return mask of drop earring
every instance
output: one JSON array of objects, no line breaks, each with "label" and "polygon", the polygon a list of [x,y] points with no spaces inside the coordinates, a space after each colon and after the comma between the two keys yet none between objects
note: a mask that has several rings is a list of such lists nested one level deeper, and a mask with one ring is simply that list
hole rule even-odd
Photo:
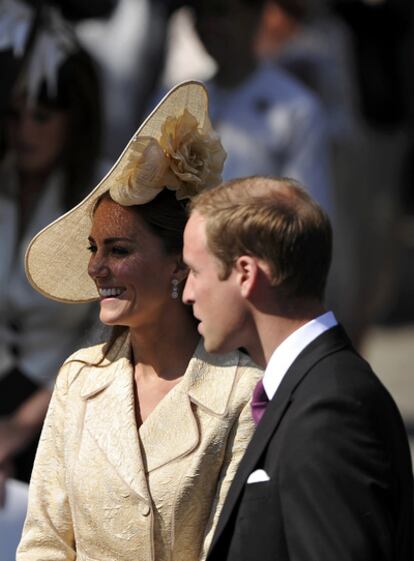
[{"label": "drop earring", "polygon": [[171,298],[173,299],[177,299],[178,297],[178,287],[179,281],[176,279],[172,279],[171,283],[172,285],[171,294]]}]

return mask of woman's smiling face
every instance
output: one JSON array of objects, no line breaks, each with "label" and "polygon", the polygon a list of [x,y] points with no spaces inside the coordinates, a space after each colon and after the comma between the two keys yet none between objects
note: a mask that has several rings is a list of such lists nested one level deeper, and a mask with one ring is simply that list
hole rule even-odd
[{"label": "woman's smiling face", "polygon": [[161,240],[149,229],[135,208],[122,206],[105,196],[95,209],[91,231],[89,238],[91,255],[88,268],[88,273],[96,284],[100,297],[100,320],[107,325],[121,325],[135,328],[156,323],[171,303],[171,282],[176,264],[176,256],[166,254]]}]

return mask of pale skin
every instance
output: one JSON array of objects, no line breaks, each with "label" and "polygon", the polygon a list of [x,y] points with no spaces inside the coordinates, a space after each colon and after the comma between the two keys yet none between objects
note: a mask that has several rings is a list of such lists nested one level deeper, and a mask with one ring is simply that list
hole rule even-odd
[{"label": "pale skin", "polygon": [[[131,208],[123,207],[108,199],[103,199],[95,212],[90,236],[91,256],[88,271],[101,293],[100,308],[100,320],[107,325],[122,325],[128,327],[131,340],[136,398],[136,409],[137,425],[142,424],[162,399],[182,378],[199,339],[194,321],[189,311],[180,300],[171,298],[172,278],[182,282],[188,272],[183,264],[181,255],[167,255],[159,238],[151,232],[137,213]],[[118,294],[107,296],[104,292],[115,288]]]},{"label": "pale skin", "polygon": [[184,234],[184,260],[190,270],[183,294],[183,301],[193,306],[194,314],[201,322],[199,329],[205,339],[205,348],[211,352],[225,352],[242,346],[258,365],[265,368],[275,349],[292,333],[307,322],[324,313],[323,305],[318,300],[295,300],[290,302],[277,297],[277,293],[271,284],[269,268],[265,262],[253,255],[242,255],[237,258],[228,279],[220,280],[220,263],[208,248],[205,226],[206,222],[204,217],[196,211],[190,216]]}]

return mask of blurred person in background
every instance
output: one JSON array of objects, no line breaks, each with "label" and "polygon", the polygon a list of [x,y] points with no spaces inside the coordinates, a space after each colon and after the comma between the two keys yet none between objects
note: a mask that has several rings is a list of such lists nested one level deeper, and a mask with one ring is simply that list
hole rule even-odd
[{"label": "blurred person in background", "polygon": [[317,98],[294,78],[272,64],[258,59],[255,49],[256,36],[263,12],[264,0],[194,0],[193,5],[196,29],[206,50],[217,64],[217,70],[212,79],[207,82],[209,92],[212,118],[219,132],[228,155],[224,171],[225,179],[256,174],[294,177],[308,185],[311,193],[329,213],[334,214],[329,167],[326,122],[326,116]]},{"label": "blurred person in background", "polygon": [[14,0],[5,0],[0,6],[0,46],[13,62],[6,68],[17,71],[6,97],[2,97],[0,121],[0,234],[2,241],[0,252],[0,495],[4,490],[4,484],[9,476],[25,481],[29,480],[38,437],[48,405],[56,373],[64,359],[78,344],[91,320],[91,306],[69,307],[43,298],[27,282],[24,271],[24,255],[28,242],[36,232],[80,200],[91,182],[102,174],[99,156],[101,130],[100,91],[94,64],[90,56],[79,47],[72,30],[56,10],[45,4],[41,10],[35,11],[30,5]]},{"label": "blurred person in background", "polygon": [[[367,282],[367,242],[370,238],[365,235],[367,228],[366,208],[363,202],[367,191],[367,175],[364,171],[363,155],[366,145],[351,32],[346,25],[323,0],[266,0],[257,36],[256,48],[260,57],[273,63],[287,71],[318,96],[326,114],[329,145],[329,158],[336,213],[335,220],[335,249],[327,293],[329,302],[346,328],[354,344],[359,347],[372,318],[367,305],[373,298],[372,283]],[[362,180],[363,188],[359,187]]]},{"label": "blurred person in background", "polygon": [[324,0],[265,0],[256,40],[256,50],[260,58],[273,61],[315,93],[321,101],[327,114],[329,136],[331,141],[341,143],[346,138],[356,137],[354,128],[357,124],[359,107],[359,100],[352,40],[350,30],[333,12]]},{"label": "blurred person in background", "polygon": [[349,28],[356,67],[356,84],[360,101],[360,111],[363,122],[365,140],[361,156],[357,191],[358,203],[356,210],[365,222],[359,233],[361,244],[361,265],[364,281],[370,290],[370,296],[361,301],[360,312],[376,323],[410,321],[414,318],[412,290],[414,275],[411,249],[414,237],[406,227],[408,195],[413,192],[413,176],[410,172],[413,140],[413,59],[414,3],[410,0],[330,0],[329,4],[334,13]]}]

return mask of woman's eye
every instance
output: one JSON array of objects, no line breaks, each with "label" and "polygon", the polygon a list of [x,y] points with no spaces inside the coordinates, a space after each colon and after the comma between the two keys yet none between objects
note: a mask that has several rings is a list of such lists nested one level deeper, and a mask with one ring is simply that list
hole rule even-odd
[{"label": "woman's eye", "polygon": [[113,254],[118,255],[127,255],[129,254],[129,250],[127,248],[119,246],[113,246],[111,251],[112,251]]},{"label": "woman's eye", "polygon": [[97,249],[96,245],[90,244],[87,248],[88,251],[92,253],[96,253]]}]

